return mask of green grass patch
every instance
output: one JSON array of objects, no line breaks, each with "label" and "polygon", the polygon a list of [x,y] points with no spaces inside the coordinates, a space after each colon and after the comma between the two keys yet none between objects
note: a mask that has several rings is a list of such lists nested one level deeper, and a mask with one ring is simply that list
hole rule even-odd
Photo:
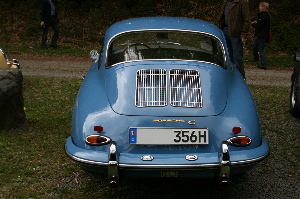
[{"label": "green grass patch", "polygon": [[[293,55],[281,54],[279,55],[271,53],[266,52],[266,59],[268,67],[268,69],[279,68],[286,69],[293,68],[294,66],[294,57]],[[253,65],[257,66],[261,64],[260,61],[255,62],[251,61],[253,60],[253,55],[251,54],[247,54],[249,55],[244,55],[244,63],[249,65]]]},{"label": "green grass patch", "polygon": [[67,42],[65,46],[64,44],[58,45],[58,48],[55,49],[50,47],[50,45],[48,45],[48,49],[42,49],[40,45],[41,44],[26,44],[14,45],[14,46],[6,44],[2,44],[1,47],[6,53],[9,57],[10,59],[10,54],[21,55],[26,54],[24,55],[28,55],[33,58],[37,55],[50,56],[74,57],[79,58],[86,58],[88,57],[91,50],[96,50],[101,51],[101,46],[94,46],[87,43],[81,42],[79,42],[75,45],[69,45]]},{"label": "green grass patch", "polygon": [[[91,198],[95,197],[103,198],[196,198],[200,196],[204,198],[214,198],[223,197],[224,191],[233,192],[239,185],[251,180],[252,176],[247,174],[232,178],[230,187],[222,188],[217,184],[198,180],[138,179],[124,179],[121,186],[115,189],[109,188],[107,176],[90,173],[83,170],[66,156],[64,152],[64,145],[67,137],[71,135],[71,129],[72,111],[76,96],[82,82],[82,79],[76,79],[45,77],[24,77],[23,88],[24,103],[26,108],[26,122],[21,128],[7,132],[1,131],[0,136],[0,150],[1,154],[0,175],[0,198]],[[269,143],[271,151],[270,157],[263,163],[267,165],[271,161],[273,165],[284,162],[290,169],[286,175],[293,175],[299,172],[300,147],[299,142],[299,120],[292,117],[289,112],[289,87],[255,86],[251,84],[250,89],[253,94],[259,112],[262,133]],[[276,171],[275,180],[280,170],[276,168],[266,166],[262,168],[263,172],[270,175]]]}]

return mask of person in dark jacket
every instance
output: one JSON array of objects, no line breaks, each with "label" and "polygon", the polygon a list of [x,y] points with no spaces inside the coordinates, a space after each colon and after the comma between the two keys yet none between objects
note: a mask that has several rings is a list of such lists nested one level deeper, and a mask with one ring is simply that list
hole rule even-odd
[{"label": "person in dark jacket", "polygon": [[247,37],[250,27],[250,13],[248,3],[244,0],[224,0],[221,10],[219,18],[219,27],[223,32],[225,36],[228,49],[231,62],[234,63],[244,79],[246,79],[245,74],[243,62],[243,49],[244,43],[247,39]]},{"label": "person in dark jacket", "polygon": [[259,6],[258,20],[256,21],[251,22],[253,28],[254,26],[255,30],[255,36],[256,38],[253,44],[253,52],[254,60],[252,61],[259,61],[259,58],[258,53],[259,53],[261,61],[261,66],[256,66],[260,69],[264,69],[265,71],[267,66],[266,59],[264,50],[265,46],[265,43],[269,40],[270,34],[270,17],[268,13],[269,8],[269,4],[265,2],[261,2]]},{"label": "person in dark jacket", "polygon": [[42,4],[41,19],[41,26],[44,26],[44,29],[42,37],[42,43],[41,47],[45,49],[47,49],[46,43],[47,41],[47,37],[50,26],[53,28],[54,32],[54,34],[51,41],[51,47],[56,48],[57,46],[57,42],[60,30],[58,25],[59,21],[57,13],[56,5],[56,1],[54,0],[43,0]]}]

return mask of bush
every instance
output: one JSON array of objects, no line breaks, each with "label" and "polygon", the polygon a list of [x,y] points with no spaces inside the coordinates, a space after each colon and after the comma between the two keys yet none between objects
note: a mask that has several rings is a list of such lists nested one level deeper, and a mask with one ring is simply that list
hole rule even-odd
[{"label": "bush", "polygon": [[[169,16],[188,17],[202,19],[217,24],[218,19],[219,10],[223,1],[219,0],[204,1],[190,0],[120,0],[109,1],[101,0],[96,1],[90,0],[57,0],[58,4],[61,32],[59,42],[68,41],[73,41],[76,47],[78,43],[102,44],[103,38],[105,31],[111,24],[124,19],[137,17],[158,16]],[[10,42],[16,45],[20,43],[29,43],[33,41],[39,43],[41,39],[41,32],[38,32],[36,27],[40,24],[41,0],[0,0],[1,11],[0,34],[1,42]],[[298,37],[300,23],[299,20],[300,16],[297,1],[290,0],[284,1],[270,0],[271,20],[271,26],[274,37],[268,48],[271,51],[281,51],[290,53],[298,49],[300,45]],[[249,0],[249,5],[251,12],[255,17],[260,0]]]}]

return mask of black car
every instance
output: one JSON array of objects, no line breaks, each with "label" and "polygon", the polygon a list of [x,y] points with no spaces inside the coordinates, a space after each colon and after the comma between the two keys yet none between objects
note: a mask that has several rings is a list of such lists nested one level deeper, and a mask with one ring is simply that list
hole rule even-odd
[{"label": "black car", "polygon": [[291,82],[292,82],[291,86],[290,99],[290,110],[291,114],[295,117],[300,117],[300,52],[296,52],[294,56],[295,64],[294,72],[293,73],[291,77]]}]

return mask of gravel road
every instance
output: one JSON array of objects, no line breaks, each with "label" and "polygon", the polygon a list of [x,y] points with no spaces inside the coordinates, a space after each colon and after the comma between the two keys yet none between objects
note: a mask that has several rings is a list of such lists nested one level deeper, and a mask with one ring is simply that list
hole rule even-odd
[{"label": "gravel road", "polygon": [[[86,74],[93,61],[80,60],[76,61],[68,60],[56,61],[58,60],[52,60],[48,58],[44,60],[38,59],[39,60],[25,59],[19,59],[21,65],[21,69],[24,76],[46,76],[69,77],[78,77],[80,78]],[[246,66],[245,70],[247,78],[247,84],[261,85],[284,86],[291,86],[290,78],[293,70],[264,70],[258,69],[252,66]]]}]

